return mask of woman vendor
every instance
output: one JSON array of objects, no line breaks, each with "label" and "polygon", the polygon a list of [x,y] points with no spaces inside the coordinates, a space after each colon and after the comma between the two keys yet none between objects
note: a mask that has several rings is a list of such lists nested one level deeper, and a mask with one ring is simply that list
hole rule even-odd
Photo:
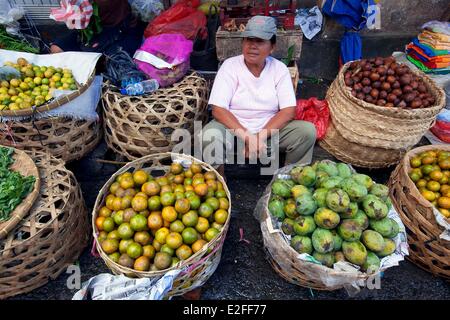
[{"label": "woman vendor", "polygon": [[204,154],[209,145],[213,143],[220,143],[225,146],[226,130],[245,142],[245,149],[236,151],[244,153],[246,157],[254,157],[263,153],[269,144],[265,138],[270,136],[273,128],[279,130],[279,141],[271,141],[278,144],[279,151],[286,153],[286,164],[302,161],[310,161],[312,157],[312,151],[316,138],[316,131],[314,125],[309,122],[294,120],[295,113],[296,99],[289,70],[282,62],[270,56],[274,50],[276,42],[276,23],[272,17],[256,16],[250,19],[243,34],[242,54],[225,60],[216,76],[210,96],[209,101],[214,119],[203,128],[202,138]]},{"label": "woman vendor", "polygon": [[53,42],[50,48],[50,53],[57,53],[67,51],[84,51],[104,53],[108,54],[116,51],[120,47],[124,50],[132,57],[137,49],[138,49],[142,42],[143,31],[145,26],[141,26],[136,18],[132,16],[131,9],[128,0],[94,0],[98,7],[98,13],[102,29],[100,33],[94,35],[87,43],[86,39],[82,39],[79,30],[71,30],[69,34]]}]

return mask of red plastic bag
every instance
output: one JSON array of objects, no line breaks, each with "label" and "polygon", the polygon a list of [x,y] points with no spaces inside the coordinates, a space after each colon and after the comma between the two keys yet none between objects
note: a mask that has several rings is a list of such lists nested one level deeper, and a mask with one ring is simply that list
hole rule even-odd
[{"label": "red plastic bag", "polygon": [[314,124],[316,128],[317,135],[317,139],[320,140],[325,136],[329,123],[330,112],[329,111],[328,104],[326,100],[320,100],[314,97],[307,100],[303,99],[297,100],[296,113],[295,120],[302,120],[310,122]]},{"label": "red plastic bag", "polygon": [[430,130],[436,137],[443,141],[447,143],[450,143],[450,123],[443,121],[439,121],[438,119],[435,124]]},{"label": "red plastic bag", "polygon": [[[205,30],[206,22],[206,16],[196,9],[201,4],[200,0],[181,0],[165,11],[149,23],[144,33],[145,38],[165,33],[181,33],[188,39],[194,39],[200,31]],[[206,35],[202,34],[200,35],[203,37]]]}]

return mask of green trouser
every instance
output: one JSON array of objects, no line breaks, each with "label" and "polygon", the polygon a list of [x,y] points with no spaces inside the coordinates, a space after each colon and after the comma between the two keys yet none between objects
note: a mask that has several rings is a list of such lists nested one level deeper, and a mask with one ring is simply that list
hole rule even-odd
[{"label": "green trouser", "polygon": [[[286,152],[286,164],[301,162],[311,162],[312,158],[313,149],[316,139],[316,130],[314,125],[309,122],[298,120],[291,120],[286,126],[279,130],[279,138],[278,147],[280,152]],[[212,143],[220,143],[227,149],[226,144],[228,144],[226,137],[227,130],[229,137],[233,137],[230,131],[222,124],[215,120],[211,120],[203,129],[202,141],[203,147],[203,152]],[[269,149],[271,148],[272,142],[272,137],[266,142]],[[229,152],[229,150],[225,150],[225,152]]]}]

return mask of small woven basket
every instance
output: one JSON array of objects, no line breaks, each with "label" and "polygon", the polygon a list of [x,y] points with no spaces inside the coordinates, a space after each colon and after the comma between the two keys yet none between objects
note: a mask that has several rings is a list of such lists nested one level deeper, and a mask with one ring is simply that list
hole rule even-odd
[{"label": "small woven basket", "polygon": [[[226,184],[221,175],[210,165],[188,155],[171,153],[161,153],[146,156],[137,160],[128,163],[114,174],[105,184],[99,192],[92,214],[92,225],[94,232],[95,245],[101,257],[113,273],[117,275],[121,274],[135,278],[157,278],[161,277],[170,270],[179,269],[183,270],[174,281],[172,288],[169,292],[168,296],[174,296],[181,295],[191,290],[204,284],[215,271],[220,261],[223,244],[229,227],[231,212],[231,200],[230,193]],[[111,260],[101,247],[98,241],[95,223],[99,209],[105,205],[105,199],[109,192],[109,187],[120,174],[137,170],[142,169],[156,177],[169,170],[172,159],[182,160],[182,163],[190,163],[195,162],[200,164],[204,170],[214,172],[219,180],[222,184],[230,202],[228,213],[228,217],[222,229],[219,234],[199,251],[194,254],[186,260],[182,260],[174,267],[159,271],[152,271],[144,272],[125,267]]]},{"label": "small woven basket", "polygon": [[206,80],[194,72],[187,76],[181,81],[169,87],[160,89],[148,95],[138,96],[127,96],[121,94],[110,86],[106,86],[103,95],[105,136],[108,146],[115,152],[130,160],[134,160],[151,153],[168,152],[179,142],[170,140],[175,129],[186,129],[192,134],[194,130],[194,121],[200,121],[205,122],[207,118],[207,103],[208,89]]},{"label": "small woven basket", "polygon": [[45,284],[51,279],[55,279],[71,264],[77,259],[88,242],[89,234],[88,213],[78,184],[72,172],[66,169],[63,161],[41,151],[28,152],[37,165],[41,179],[41,184],[39,196],[29,211],[28,215],[9,233],[5,239],[0,240],[0,299],[2,299],[31,291]]},{"label": "small woven basket", "polygon": [[450,151],[450,146],[444,145],[432,145],[416,148],[407,153],[401,162],[396,168],[390,177],[389,184],[390,194],[393,204],[400,216],[406,228],[408,236],[409,250],[410,254],[407,258],[423,269],[437,276],[450,280],[450,242],[439,237],[445,229],[437,223],[433,210],[433,205],[422,196],[413,181],[409,178],[410,164],[410,159],[416,155],[426,151],[439,149],[443,150]]},{"label": "small woven basket", "polygon": [[41,149],[67,162],[73,161],[81,158],[94,149],[101,139],[102,135],[101,125],[101,121],[76,120],[64,117],[52,117],[36,120],[30,119],[0,123],[0,144],[26,150],[37,149]]},{"label": "small woven basket", "polygon": [[322,146],[339,159],[360,167],[380,168],[398,163],[405,152],[419,142],[422,137],[433,124],[438,113],[445,105],[445,93],[426,75],[419,71],[412,71],[422,78],[428,90],[436,100],[435,105],[427,108],[415,109],[388,108],[375,105],[356,98],[351,93],[351,89],[345,85],[344,76],[350,64],[346,63],[343,67],[327,92],[327,99],[330,110],[332,126],[326,136],[321,142]]},{"label": "small woven basket", "polygon": [[35,180],[33,189],[21,202],[10,214],[9,219],[0,223],[0,239],[3,239],[22,219],[29,211],[29,210],[38,196],[40,188],[40,181],[39,172],[37,167],[32,159],[23,151],[16,149],[14,149],[13,157],[14,163],[10,166],[10,170],[18,172],[24,176],[34,176]]}]

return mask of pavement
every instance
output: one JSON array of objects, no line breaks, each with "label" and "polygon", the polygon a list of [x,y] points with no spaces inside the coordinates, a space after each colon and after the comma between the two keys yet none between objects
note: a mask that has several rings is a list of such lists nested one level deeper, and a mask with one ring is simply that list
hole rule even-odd
[{"label": "pavement", "polygon": [[[381,289],[375,290],[364,289],[356,296],[352,297],[343,289],[332,292],[313,290],[289,283],[277,274],[266,259],[259,223],[253,215],[254,208],[271,178],[259,175],[259,167],[252,165],[242,166],[226,165],[225,172],[232,199],[232,212],[230,226],[223,248],[221,262],[214,273],[202,288],[201,299],[313,299],[387,299],[421,299],[425,300],[442,299],[450,299],[450,284],[442,279],[429,274],[408,261],[401,262],[399,266],[388,269],[381,278]],[[86,203],[91,213],[98,191],[110,176],[119,166],[97,162],[97,159],[107,159],[113,157],[103,141],[92,153],[81,160],[67,165],[75,174],[81,186]],[[27,294],[17,296],[11,299],[26,300],[64,300],[71,299],[76,290],[68,289],[66,284],[69,274],[63,273],[55,280],[50,281],[45,285]],[[82,283],[97,274],[108,272],[108,269],[101,258],[91,256],[89,245],[78,260],[81,270]],[[371,175],[376,182],[386,183],[392,169],[372,170],[357,169],[361,172]],[[316,145],[313,160],[335,159]],[[242,230],[245,241],[241,239],[240,228]]]}]

